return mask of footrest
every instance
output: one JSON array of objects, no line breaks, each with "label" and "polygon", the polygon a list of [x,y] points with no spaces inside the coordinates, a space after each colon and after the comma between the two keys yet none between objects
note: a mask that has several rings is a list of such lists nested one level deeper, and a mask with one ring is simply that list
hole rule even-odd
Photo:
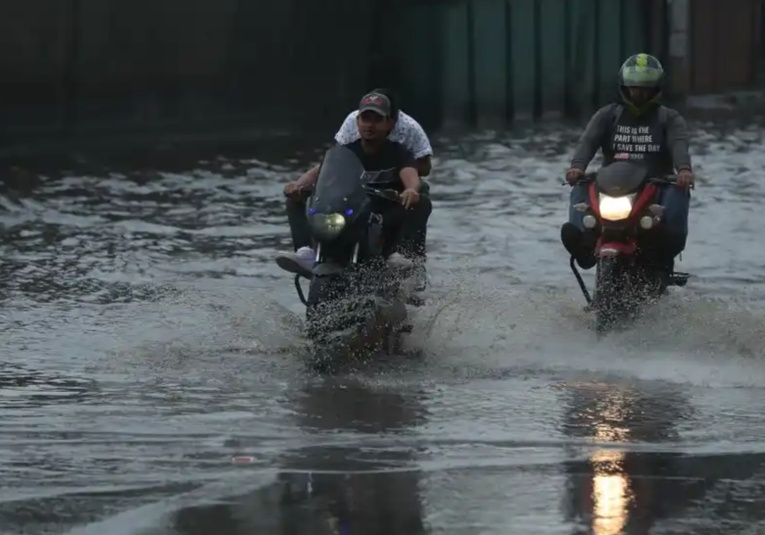
[{"label": "footrest", "polygon": [[668,285],[671,286],[684,287],[687,283],[690,276],[691,275],[687,273],[675,272],[669,276]]}]

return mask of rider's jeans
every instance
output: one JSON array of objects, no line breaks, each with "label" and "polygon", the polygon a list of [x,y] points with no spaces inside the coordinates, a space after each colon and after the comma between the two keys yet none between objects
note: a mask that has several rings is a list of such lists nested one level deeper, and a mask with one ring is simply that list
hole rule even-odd
[{"label": "rider's jeans", "polygon": [[571,188],[569,210],[569,222],[573,224],[582,231],[585,232],[586,230],[583,224],[583,219],[586,214],[587,213],[576,210],[573,206],[580,203],[586,203],[589,207],[589,184],[576,184]]},{"label": "rider's jeans", "polygon": [[287,198],[285,206],[292,239],[295,252],[302,247],[312,247],[312,238],[306,214],[306,201],[309,195],[303,195],[298,198]]}]

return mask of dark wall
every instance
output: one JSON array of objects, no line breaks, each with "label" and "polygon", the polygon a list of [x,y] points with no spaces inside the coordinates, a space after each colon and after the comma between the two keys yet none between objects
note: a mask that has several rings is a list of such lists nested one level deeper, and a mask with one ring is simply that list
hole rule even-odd
[{"label": "dark wall", "polygon": [[761,40],[762,0],[693,0],[690,4],[690,37],[691,59],[689,78],[689,93],[694,94],[717,93],[728,91],[752,88],[757,80],[758,54]]},{"label": "dark wall", "polygon": [[223,126],[294,127],[338,124],[368,86],[368,63],[374,1],[340,0],[7,0],[0,2],[0,133],[8,140],[117,132],[168,129],[179,130]]}]

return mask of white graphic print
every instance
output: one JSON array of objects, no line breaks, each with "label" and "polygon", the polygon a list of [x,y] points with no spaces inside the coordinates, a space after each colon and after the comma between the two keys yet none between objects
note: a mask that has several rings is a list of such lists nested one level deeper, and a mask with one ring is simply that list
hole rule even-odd
[{"label": "white graphic print", "polygon": [[613,139],[614,147],[614,151],[620,155],[619,159],[627,159],[625,155],[629,155],[628,159],[637,160],[641,160],[645,158],[647,153],[657,153],[661,152],[661,146],[654,142],[650,127],[646,126],[632,127],[628,126],[616,125],[615,132]]}]

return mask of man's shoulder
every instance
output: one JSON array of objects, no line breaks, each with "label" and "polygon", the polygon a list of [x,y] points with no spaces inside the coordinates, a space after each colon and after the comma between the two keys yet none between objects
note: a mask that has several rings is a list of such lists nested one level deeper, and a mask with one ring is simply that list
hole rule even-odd
[{"label": "man's shoulder", "polygon": [[678,118],[682,118],[682,114],[676,109],[665,105],[659,105],[658,110],[659,116],[665,121],[672,120]]},{"label": "man's shoulder", "polygon": [[418,134],[425,131],[418,121],[411,116],[402,111],[399,111],[399,116],[397,121],[396,126],[400,133],[405,134]]},{"label": "man's shoulder", "polygon": [[613,116],[621,113],[624,108],[623,104],[616,102],[612,102],[603,106],[596,111],[593,115],[593,117],[598,117]]},{"label": "man's shoulder", "polygon": [[399,120],[405,125],[411,127],[416,127],[421,128],[421,126],[416,119],[415,119],[410,115],[406,113],[401,109],[399,112]]}]

